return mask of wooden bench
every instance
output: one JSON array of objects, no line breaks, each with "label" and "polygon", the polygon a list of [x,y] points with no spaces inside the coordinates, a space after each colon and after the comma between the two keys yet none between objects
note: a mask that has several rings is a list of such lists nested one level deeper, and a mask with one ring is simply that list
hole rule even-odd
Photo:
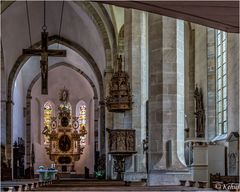
[{"label": "wooden bench", "polygon": [[27,184],[13,183],[9,183],[7,184],[1,184],[1,187],[5,190],[3,191],[8,191],[7,188],[9,188],[9,191],[12,186],[13,188],[13,190],[16,191],[25,191],[35,189],[31,187],[31,184]]},{"label": "wooden bench", "polygon": [[13,192],[14,190],[14,186],[5,186],[1,185],[1,191]]},{"label": "wooden bench", "polygon": [[191,180],[187,181],[189,182],[189,187],[195,187],[196,181],[192,181]]},{"label": "wooden bench", "polygon": [[179,180],[180,184],[180,186],[185,186],[186,182],[186,180]]},{"label": "wooden bench", "polygon": [[198,181],[198,187],[201,188],[206,188],[207,187],[207,183],[209,182],[205,181]]},{"label": "wooden bench", "polygon": [[140,180],[142,181],[124,181],[124,185],[127,186],[146,186],[147,184],[148,183],[144,180]]},{"label": "wooden bench", "polygon": [[33,190],[37,188],[38,186],[39,188],[39,181],[34,180],[30,181],[32,180],[14,180],[12,181],[2,181],[1,184],[1,188],[5,191],[12,191],[10,190],[18,191],[22,191]]}]

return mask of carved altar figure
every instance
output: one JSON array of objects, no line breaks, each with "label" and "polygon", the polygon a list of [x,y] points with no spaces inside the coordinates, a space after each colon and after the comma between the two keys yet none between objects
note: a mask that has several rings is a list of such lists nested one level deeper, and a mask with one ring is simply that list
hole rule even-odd
[{"label": "carved altar figure", "polygon": [[64,88],[65,89],[61,90],[60,95],[60,99],[58,99],[62,102],[68,102],[69,96],[69,91],[68,90]]},{"label": "carved altar figure", "polygon": [[203,102],[203,97],[201,89],[202,88],[198,89],[197,84],[194,92],[195,104],[195,122],[196,133],[196,137],[204,137],[205,127],[205,114]]}]

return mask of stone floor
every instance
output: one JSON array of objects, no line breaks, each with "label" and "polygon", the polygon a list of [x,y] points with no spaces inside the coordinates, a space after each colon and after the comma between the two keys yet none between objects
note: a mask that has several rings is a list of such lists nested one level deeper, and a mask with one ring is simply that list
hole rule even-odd
[{"label": "stone floor", "polygon": [[145,184],[141,183],[133,183],[132,182],[130,186],[125,186],[123,181],[107,181],[87,180],[62,180],[57,182],[57,181],[50,185],[45,187],[41,187],[36,190],[37,191],[89,191],[209,191],[212,189],[201,189],[196,187],[178,186],[174,185],[154,186],[142,186]]}]

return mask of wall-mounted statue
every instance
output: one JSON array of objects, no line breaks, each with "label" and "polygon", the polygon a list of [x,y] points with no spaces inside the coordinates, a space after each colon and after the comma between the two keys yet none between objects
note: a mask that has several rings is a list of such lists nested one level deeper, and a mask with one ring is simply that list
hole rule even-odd
[{"label": "wall-mounted statue", "polygon": [[197,84],[194,92],[195,104],[195,123],[196,135],[194,136],[202,138],[205,136],[205,113],[203,101],[203,96],[201,88],[198,88]]},{"label": "wall-mounted statue", "polygon": [[68,90],[64,87],[65,88],[61,90],[59,96],[59,100],[62,102],[68,102],[69,98],[69,90]]}]

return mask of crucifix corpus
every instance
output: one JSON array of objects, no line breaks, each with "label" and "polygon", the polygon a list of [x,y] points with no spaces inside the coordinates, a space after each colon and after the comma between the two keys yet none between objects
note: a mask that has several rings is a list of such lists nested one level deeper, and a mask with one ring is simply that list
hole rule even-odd
[{"label": "crucifix corpus", "polygon": [[23,49],[23,54],[27,55],[28,56],[41,56],[40,64],[41,72],[41,88],[42,86],[41,93],[47,95],[48,93],[48,56],[61,57],[66,57],[66,50],[52,50],[54,49],[48,50],[48,32],[47,32],[44,30],[41,34],[41,49]]}]

